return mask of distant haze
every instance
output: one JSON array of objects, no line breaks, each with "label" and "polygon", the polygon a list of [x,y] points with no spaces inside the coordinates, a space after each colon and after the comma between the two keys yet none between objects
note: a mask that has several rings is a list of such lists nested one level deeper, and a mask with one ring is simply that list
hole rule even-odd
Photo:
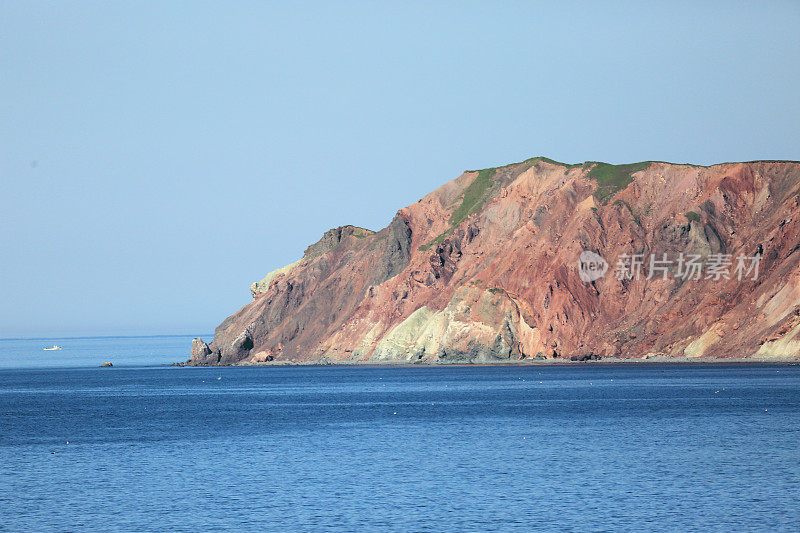
[{"label": "distant haze", "polygon": [[0,6],[0,300],[0,336],[178,333],[204,333],[250,300],[249,283],[294,260],[328,228],[348,223],[374,229],[385,226],[396,212],[466,169],[485,168],[543,155],[565,162],[600,160],[614,163],[654,160],[701,163],[761,159],[800,159],[800,3],[717,2],[496,4],[491,2],[369,3],[75,3],[3,2]]}]

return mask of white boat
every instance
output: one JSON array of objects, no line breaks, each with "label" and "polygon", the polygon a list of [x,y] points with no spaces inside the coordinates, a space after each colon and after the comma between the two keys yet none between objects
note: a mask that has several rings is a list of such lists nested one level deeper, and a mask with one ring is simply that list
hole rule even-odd
[{"label": "white boat", "polygon": [[53,345],[52,347],[46,348],[48,347],[42,349],[45,351],[49,351],[62,350],[62,347],[57,345]]}]

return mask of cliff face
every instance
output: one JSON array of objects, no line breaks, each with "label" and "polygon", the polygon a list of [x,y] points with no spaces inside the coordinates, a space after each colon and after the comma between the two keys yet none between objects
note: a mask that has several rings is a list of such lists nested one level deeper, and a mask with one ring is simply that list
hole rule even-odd
[{"label": "cliff face", "polygon": [[[221,323],[209,345],[196,338],[189,363],[198,365],[276,362],[345,362],[396,361],[419,362],[503,362],[538,359],[635,358],[800,358],[800,163],[763,161],[702,167],[655,162],[613,166],[600,163],[565,165],[540,157],[504,167],[466,172],[397,214],[388,227],[376,232],[346,225],[329,231],[297,261],[250,286],[255,300]],[[689,264],[701,264],[698,280],[688,268]]]}]

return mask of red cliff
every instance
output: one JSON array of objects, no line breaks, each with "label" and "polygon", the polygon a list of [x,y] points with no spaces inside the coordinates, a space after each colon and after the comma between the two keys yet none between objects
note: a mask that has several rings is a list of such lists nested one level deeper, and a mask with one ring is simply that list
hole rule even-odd
[{"label": "red cliff", "polygon": [[467,172],[398,213],[388,227],[376,232],[348,225],[329,231],[297,261],[252,285],[253,301],[221,323],[209,345],[196,338],[192,346],[190,364],[248,364],[268,362],[509,362],[540,359],[581,360],[592,358],[799,359],[800,351],[800,163],[767,161],[722,164],[709,167],[652,162],[624,165],[597,163],[566,165],[541,157],[503,167]]}]

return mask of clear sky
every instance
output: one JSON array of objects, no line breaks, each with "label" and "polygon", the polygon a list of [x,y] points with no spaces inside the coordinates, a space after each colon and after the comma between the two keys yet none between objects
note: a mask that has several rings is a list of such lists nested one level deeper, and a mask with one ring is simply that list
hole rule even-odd
[{"label": "clear sky", "polygon": [[328,228],[350,223],[375,229],[385,226],[396,211],[468,169],[495,166],[542,154],[564,162],[661,160],[702,163],[759,159],[800,159],[800,3],[796,2],[397,2],[215,2],[2,2],[0,15],[0,336],[184,333],[205,333],[250,300],[248,285],[275,268],[296,260]]}]

